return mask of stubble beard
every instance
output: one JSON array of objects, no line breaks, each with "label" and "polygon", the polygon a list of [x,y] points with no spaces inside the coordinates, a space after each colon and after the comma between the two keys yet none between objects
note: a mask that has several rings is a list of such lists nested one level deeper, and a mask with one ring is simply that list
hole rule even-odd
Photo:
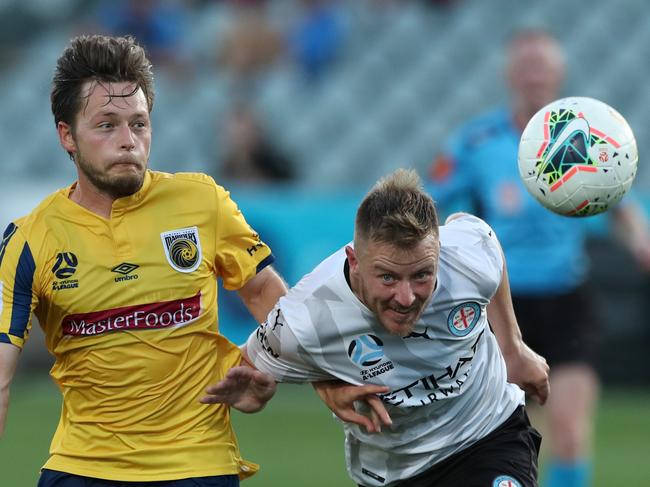
[{"label": "stubble beard", "polygon": [[143,184],[144,180],[144,169],[141,173],[135,174],[132,173],[112,176],[107,173],[103,173],[99,171],[86,161],[81,154],[78,154],[76,161],[78,168],[96,189],[114,199],[130,196],[139,191]]},{"label": "stubble beard", "polygon": [[[408,323],[400,323],[398,329],[393,331],[388,328],[384,322],[380,319],[384,328],[392,334],[398,336],[405,337],[411,334],[415,329],[418,322],[422,317],[426,309],[429,305],[432,298],[431,297],[422,301],[418,301],[417,310],[414,315],[412,319],[410,319]],[[392,309],[392,308],[389,302],[386,306],[387,309]],[[408,308],[413,308],[416,306],[412,305],[412,306]]]},{"label": "stubble beard", "polygon": [[391,334],[396,336],[405,337],[412,333],[414,331],[417,322],[420,318],[422,314],[422,310],[420,310],[414,318],[407,323],[399,323],[399,327],[395,330],[389,329],[385,323],[382,323],[383,327]]}]

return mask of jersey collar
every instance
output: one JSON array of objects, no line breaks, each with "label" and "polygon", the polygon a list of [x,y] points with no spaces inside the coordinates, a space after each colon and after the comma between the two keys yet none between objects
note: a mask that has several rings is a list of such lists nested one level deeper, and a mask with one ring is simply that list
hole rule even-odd
[{"label": "jersey collar", "polygon": [[[132,195],[115,200],[112,205],[112,216],[126,212],[130,208],[136,206],[145,198],[149,191],[152,184],[153,177],[151,171],[146,170],[142,186],[137,192]],[[81,215],[92,216],[100,220],[105,221],[105,219],[71,200],[70,195],[78,183],[74,182],[73,184],[59,191],[60,196],[67,201],[65,203],[69,208],[69,215]]]},{"label": "jersey collar", "polygon": [[148,193],[152,183],[152,176],[151,171],[147,169],[144,176],[142,187],[134,194],[115,200],[112,206],[112,214],[124,211],[138,204],[145,198]]}]

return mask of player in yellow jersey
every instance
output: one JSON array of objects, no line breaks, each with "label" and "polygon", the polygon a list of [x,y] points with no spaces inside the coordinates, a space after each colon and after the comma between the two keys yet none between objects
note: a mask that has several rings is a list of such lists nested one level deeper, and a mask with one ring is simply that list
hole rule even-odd
[{"label": "player in yellow jersey", "polygon": [[[77,167],[78,181],[46,198],[32,213],[9,224],[0,247],[0,433],[4,427],[11,382],[20,352],[28,336],[33,312],[45,332],[47,349],[56,357],[51,374],[63,393],[62,413],[38,487],[103,487],[119,485],[175,486],[238,486],[239,479],[253,473],[258,467],[241,459],[226,406],[199,403],[205,387],[223,377],[227,370],[241,362],[240,350],[218,333],[215,278],[220,277],[227,289],[237,290],[253,316],[261,322],[287,288],[271,267],[271,251],[248,225],[227,192],[205,174],[168,174],[147,170],[151,139],[150,114],[154,98],[152,68],[143,50],[131,37],[82,36],[74,39],[58,60],[51,93],[52,109],[60,142]],[[253,387],[259,396],[237,408],[252,412],[260,409],[275,391],[275,383],[262,375]]]}]

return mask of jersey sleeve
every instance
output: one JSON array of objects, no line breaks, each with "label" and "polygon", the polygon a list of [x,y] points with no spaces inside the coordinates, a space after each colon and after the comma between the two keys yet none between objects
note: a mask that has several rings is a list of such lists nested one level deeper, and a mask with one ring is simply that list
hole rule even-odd
[{"label": "jersey sleeve", "polygon": [[223,188],[217,185],[217,225],[215,266],[219,275],[223,280],[224,287],[229,290],[238,290],[251,278],[265,267],[273,262],[274,258],[269,247],[261,240],[259,235],[249,226],[235,202],[230,198],[230,194]]},{"label": "jersey sleeve", "polygon": [[300,344],[278,305],[269,315],[267,321],[263,323],[249,337],[246,344],[246,352],[253,365],[259,370],[273,376],[277,381],[299,383],[329,380],[334,378],[318,367]]},{"label": "jersey sleeve", "polygon": [[463,230],[474,237],[470,241],[472,242],[473,252],[476,256],[476,260],[481,262],[480,268],[482,269],[483,280],[486,285],[486,289],[492,290],[486,293],[491,297],[500,283],[503,276],[504,258],[499,241],[493,229],[484,221],[478,217],[464,212],[446,224],[451,226],[455,225],[462,226]]},{"label": "jersey sleeve", "polygon": [[0,342],[9,343],[22,348],[28,337],[31,326],[32,313],[39,301],[34,291],[35,261],[28,243],[24,238],[16,225],[12,222],[5,231],[0,246]]}]

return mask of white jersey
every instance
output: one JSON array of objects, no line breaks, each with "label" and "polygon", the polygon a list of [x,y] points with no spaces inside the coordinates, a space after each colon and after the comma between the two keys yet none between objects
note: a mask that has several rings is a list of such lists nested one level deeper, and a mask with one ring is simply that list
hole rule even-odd
[{"label": "white jersey", "polygon": [[381,396],[393,420],[393,425],[378,434],[367,434],[364,428],[345,423],[347,468],[351,477],[357,483],[374,486],[386,486],[415,475],[482,438],[502,424],[524,400],[523,390],[507,382],[506,366],[486,317],[486,307],[501,281],[503,262],[499,245],[491,229],[481,219],[467,215],[440,227],[441,248],[436,288],[413,333],[405,338],[389,334],[351,290],[345,276],[346,257],[343,248],[326,259],[283,297],[264,323],[250,336],[246,345],[248,355],[259,370],[272,374],[278,381],[300,382],[337,379],[354,384],[373,384],[389,386],[390,392]]}]

